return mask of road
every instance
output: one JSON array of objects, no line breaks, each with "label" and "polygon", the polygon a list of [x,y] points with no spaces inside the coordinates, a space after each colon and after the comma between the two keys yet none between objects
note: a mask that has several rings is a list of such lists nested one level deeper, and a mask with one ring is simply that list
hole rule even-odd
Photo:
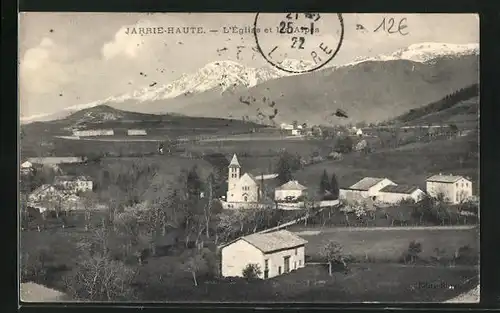
[{"label": "road", "polygon": [[415,226],[399,227],[401,226],[393,227],[345,227],[323,228],[318,228],[317,230],[312,228],[308,228],[308,230],[296,230],[298,231],[289,230],[298,235],[317,235],[321,233],[329,233],[347,231],[383,231],[420,230],[424,231],[433,230],[468,230],[477,228],[477,225],[458,225],[454,226]]}]

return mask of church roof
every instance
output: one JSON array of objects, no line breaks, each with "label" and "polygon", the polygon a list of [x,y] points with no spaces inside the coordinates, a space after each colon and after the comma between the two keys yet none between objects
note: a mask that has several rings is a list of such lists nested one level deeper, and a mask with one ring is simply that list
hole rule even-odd
[{"label": "church roof", "polygon": [[230,162],[229,167],[241,167],[241,165],[240,165],[238,160],[236,154],[234,154]]}]

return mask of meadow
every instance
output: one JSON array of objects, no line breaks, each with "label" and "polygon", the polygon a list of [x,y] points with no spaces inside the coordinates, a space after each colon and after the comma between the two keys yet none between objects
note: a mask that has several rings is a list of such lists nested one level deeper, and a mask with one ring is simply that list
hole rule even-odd
[{"label": "meadow", "polygon": [[397,263],[402,255],[406,252],[411,241],[416,241],[422,245],[422,250],[419,255],[422,259],[428,260],[436,255],[436,249],[442,249],[440,256],[446,259],[451,259],[459,248],[469,246],[471,254],[479,255],[479,232],[478,228],[466,229],[435,229],[427,228],[387,229],[367,228],[363,229],[335,227],[321,228],[311,227],[307,228],[302,225],[295,225],[287,229],[307,240],[306,253],[311,259],[317,262],[322,260],[319,254],[322,247],[330,240],[336,241],[343,246],[343,253],[352,257],[359,262],[367,261],[386,263]]}]

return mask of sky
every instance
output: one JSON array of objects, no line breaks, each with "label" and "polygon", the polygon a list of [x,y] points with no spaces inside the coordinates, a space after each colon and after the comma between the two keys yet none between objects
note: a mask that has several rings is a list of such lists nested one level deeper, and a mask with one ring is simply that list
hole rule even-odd
[{"label": "sky", "polygon": [[[254,25],[255,13],[74,13],[26,12],[19,15],[19,91],[20,113],[24,117],[55,112],[69,106],[91,102],[145,87],[154,81],[164,85],[186,73],[194,72],[208,63],[223,60],[232,60],[251,67],[269,66],[263,57],[251,49],[256,46],[253,33],[247,30]],[[479,17],[474,14],[343,14],[344,26],[344,40],[338,53],[332,61],[331,65],[347,63],[358,57],[367,57],[390,53],[415,43],[428,42],[437,42],[458,44],[479,43]],[[150,27],[187,27],[203,27],[204,34],[154,34],[138,35],[126,34],[127,28]],[[384,19],[394,18],[396,27],[402,18],[407,27],[403,30],[405,34],[374,31]],[[240,34],[222,32],[223,27],[234,26],[247,32]],[[238,54],[237,46],[245,46]],[[208,32],[211,29],[219,29],[217,33]]]}]

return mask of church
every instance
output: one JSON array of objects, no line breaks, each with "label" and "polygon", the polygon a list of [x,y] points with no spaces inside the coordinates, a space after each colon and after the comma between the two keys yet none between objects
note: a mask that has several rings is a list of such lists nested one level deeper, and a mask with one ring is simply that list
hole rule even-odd
[{"label": "church", "polygon": [[259,184],[254,176],[248,173],[241,175],[241,166],[235,153],[232,158],[228,167],[228,188],[226,200],[228,202],[233,202],[252,203],[256,203],[260,201],[261,192]]}]

